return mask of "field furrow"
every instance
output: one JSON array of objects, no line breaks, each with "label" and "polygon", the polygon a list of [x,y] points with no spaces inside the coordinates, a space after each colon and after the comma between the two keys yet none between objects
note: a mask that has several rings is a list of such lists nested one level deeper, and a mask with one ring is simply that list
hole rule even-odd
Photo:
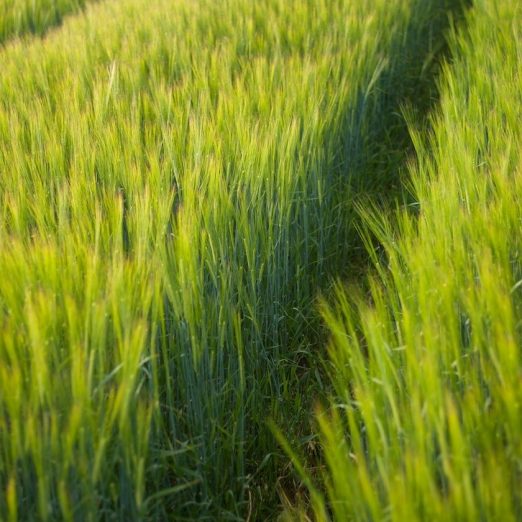
[{"label": "field furrow", "polygon": [[[522,348],[522,126],[521,6],[518,1],[476,0],[466,19],[466,28],[450,37],[453,61],[445,66],[440,84],[441,96],[440,108],[433,113],[430,133],[413,131],[417,159],[410,169],[415,205],[388,216],[375,208],[360,209],[365,223],[363,229],[374,273],[364,287],[339,285],[335,299],[323,309],[331,333],[330,354],[336,395],[329,415],[322,410],[318,417],[321,444],[324,450],[325,468],[318,488],[305,476],[312,492],[314,520],[446,520],[451,521],[520,520],[522,513],[520,490],[522,444],[521,404]],[[304,512],[289,512],[290,519],[306,516]],[[376,244],[385,250],[383,255],[376,254]]]},{"label": "field furrow", "polygon": [[65,16],[81,11],[90,2],[95,0],[3,0],[0,6],[0,46],[11,39],[29,34],[42,36],[51,28],[61,24]]}]

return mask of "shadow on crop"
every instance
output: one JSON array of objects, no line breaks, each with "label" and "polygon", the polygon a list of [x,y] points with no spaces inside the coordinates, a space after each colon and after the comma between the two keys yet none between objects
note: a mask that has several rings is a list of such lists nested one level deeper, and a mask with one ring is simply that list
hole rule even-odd
[{"label": "shadow on crop", "polygon": [[[320,464],[321,456],[310,430],[311,406],[329,391],[328,377],[321,369],[327,335],[316,308],[312,305],[317,293],[327,296],[334,279],[359,280],[369,271],[370,259],[356,229],[362,223],[354,207],[354,201],[369,199],[384,207],[406,200],[407,163],[414,158],[414,148],[403,109],[407,107],[420,128],[429,128],[429,115],[438,104],[437,78],[441,63],[450,58],[444,35],[462,16],[466,4],[449,0],[412,0],[412,22],[382,53],[386,64],[358,94],[355,101],[344,107],[342,124],[332,124],[324,137],[325,160],[309,176],[324,176],[324,186],[330,188],[323,204],[328,219],[307,240],[313,251],[306,252],[305,258],[311,260],[306,267],[302,258],[288,260],[290,287],[278,290],[286,302],[272,314],[268,314],[266,307],[274,305],[265,300],[256,312],[260,331],[249,335],[247,313],[238,301],[238,323],[247,348],[258,348],[245,363],[246,384],[242,385],[232,340],[225,348],[219,375],[212,371],[205,356],[196,364],[189,355],[192,338],[187,323],[171,302],[165,302],[165,330],[157,336],[166,342],[157,351],[166,355],[159,364],[165,377],[159,386],[173,400],[159,412],[161,418],[159,440],[176,438],[192,442],[176,458],[164,482],[175,483],[182,477],[197,479],[198,485],[176,499],[176,512],[188,518],[239,519],[246,517],[257,520],[273,519],[279,510],[278,489],[292,502],[299,497],[301,489],[282,451],[278,450],[266,421],[268,416],[284,432],[292,446],[300,449],[312,466]],[[170,346],[173,338],[183,354],[175,361]],[[177,389],[170,382],[175,375],[186,375],[185,392],[180,391],[182,379],[175,380]],[[234,459],[242,462],[236,467],[244,471],[244,476],[238,476],[229,464]],[[293,246],[303,241],[302,229],[292,236]],[[171,507],[165,501],[158,508],[158,513],[167,513]],[[308,289],[304,293],[297,287],[305,280]],[[213,292],[208,289],[208,303],[214,303]],[[283,249],[275,258],[286,260]],[[209,344],[216,345],[217,339],[210,339]],[[200,413],[191,417],[192,410]]]}]

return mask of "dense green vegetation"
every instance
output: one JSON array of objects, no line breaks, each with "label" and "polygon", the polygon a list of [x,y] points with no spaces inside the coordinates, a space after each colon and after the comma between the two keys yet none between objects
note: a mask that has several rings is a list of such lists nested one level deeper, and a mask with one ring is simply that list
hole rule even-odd
[{"label": "dense green vegetation", "polygon": [[[520,175],[520,130],[520,36],[514,23],[521,15],[514,1],[481,0],[472,10],[463,36],[450,37],[455,63],[443,68],[441,110],[433,117],[431,137],[421,123],[413,144],[401,108],[408,105],[412,121],[423,121],[437,100],[434,78],[450,21],[458,25],[463,4],[457,0],[178,0],[129,0],[88,2],[12,1],[0,9],[0,160],[0,520],[231,520],[275,518],[282,509],[278,494],[291,501],[298,485],[289,478],[288,461],[267,421],[283,430],[290,447],[309,450],[311,407],[326,391],[343,413],[320,415],[320,456],[314,456],[324,488],[301,473],[312,494],[304,511],[287,511],[298,518],[313,508],[316,518],[362,519],[442,517],[445,498],[454,519],[500,506],[516,518],[518,506],[514,486],[520,470],[519,404],[520,290]],[[387,218],[360,207],[367,200],[393,201],[404,189],[402,172],[413,154],[419,159],[411,169],[417,211]],[[339,283],[321,321],[316,297],[330,294],[335,277],[358,282],[369,258],[378,270],[357,299]],[[331,362],[324,365],[326,326],[332,333]],[[369,249],[365,254],[357,228],[362,213],[369,224],[362,236]],[[43,39],[20,34],[43,34],[70,12],[76,12]],[[504,480],[505,497],[494,497],[498,482]]]},{"label": "dense green vegetation", "polygon": [[86,3],[93,0],[2,0],[0,7],[0,44],[11,38],[23,35],[27,33],[42,35],[51,27],[60,24],[65,15],[78,11],[84,7]]},{"label": "dense green vegetation", "polygon": [[[450,37],[454,63],[445,67],[441,87],[441,107],[433,116],[429,135],[415,133],[416,161],[410,170],[416,211],[400,210],[389,217],[367,207],[361,209],[368,252],[373,259],[375,275],[370,278],[364,294],[358,288],[339,286],[334,303],[324,307],[324,316],[332,334],[330,370],[337,394],[331,413],[319,412],[318,420],[327,468],[324,477],[326,500],[315,490],[314,520],[329,519],[328,510],[335,520],[394,520],[517,521],[522,517],[521,481],[522,477],[522,360],[522,126],[522,23],[522,5],[517,1],[477,0],[467,20],[467,29]],[[382,245],[383,255],[374,247]]]}]

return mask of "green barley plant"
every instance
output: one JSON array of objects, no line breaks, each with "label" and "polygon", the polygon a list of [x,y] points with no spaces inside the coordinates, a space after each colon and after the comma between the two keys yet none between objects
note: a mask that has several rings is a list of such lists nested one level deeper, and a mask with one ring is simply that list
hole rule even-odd
[{"label": "green barley plant", "polygon": [[365,287],[338,285],[335,298],[322,308],[331,333],[329,372],[332,376],[336,394],[329,410],[319,410],[317,418],[326,469],[315,485],[307,478],[314,504],[309,510],[289,512],[288,517],[322,520],[395,520],[516,521],[522,518],[522,380],[521,348],[522,344],[522,72],[522,9],[519,1],[477,0],[466,19],[467,28],[451,35],[450,45],[454,59],[443,68],[440,109],[433,113],[429,134],[413,132],[417,158],[410,168],[414,207],[388,215],[366,206],[360,210],[366,224],[361,228],[375,270]]}]

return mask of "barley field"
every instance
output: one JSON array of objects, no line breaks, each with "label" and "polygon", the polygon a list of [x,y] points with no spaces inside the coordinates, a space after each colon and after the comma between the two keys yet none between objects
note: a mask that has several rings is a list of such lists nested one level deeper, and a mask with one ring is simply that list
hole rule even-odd
[{"label": "barley field", "polygon": [[330,520],[335,521],[516,521],[522,519],[522,125],[522,6],[515,0],[109,0],[3,0],[0,17],[0,521]]}]

